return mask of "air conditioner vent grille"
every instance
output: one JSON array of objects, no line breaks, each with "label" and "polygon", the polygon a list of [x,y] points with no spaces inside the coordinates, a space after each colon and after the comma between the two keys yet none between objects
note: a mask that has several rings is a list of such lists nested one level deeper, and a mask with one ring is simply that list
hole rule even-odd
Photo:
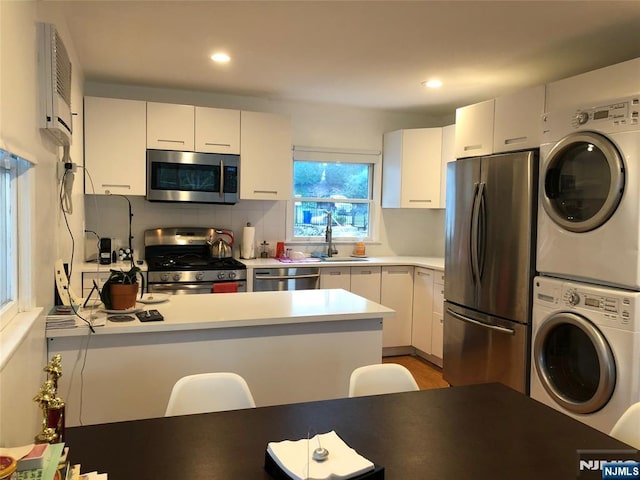
[{"label": "air conditioner vent grille", "polygon": [[70,108],[71,105],[71,84],[72,74],[71,70],[72,66],[68,54],[60,36],[55,31],[55,57],[56,65],[54,69],[56,73],[56,91]]}]

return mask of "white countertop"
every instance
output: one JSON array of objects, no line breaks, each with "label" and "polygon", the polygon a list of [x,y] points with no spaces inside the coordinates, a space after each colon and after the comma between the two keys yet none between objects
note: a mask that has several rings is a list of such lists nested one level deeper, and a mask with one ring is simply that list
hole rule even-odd
[{"label": "white countertop", "polygon": [[346,256],[338,256],[345,261],[316,261],[282,262],[274,258],[240,259],[248,268],[285,268],[289,266],[301,267],[310,266],[328,267],[333,266],[363,266],[367,265],[376,266],[401,265],[407,265],[427,268],[435,270],[444,271],[444,257],[438,257],[399,256],[379,257],[367,257],[366,260],[356,259]]},{"label": "white countertop", "polygon": [[[150,322],[140,322],[133,313],[134,320],[129,322],[112,322],[108,320],[104,326],[95,326],[96,335],[112,334],[178,331],[220,328],[260,326],[284,324],[371,319],[388,317],[394,314],[393,310],[342,289],[310,290],[267,292],[249,292],[224,294],[174,295],[167,302],[147,305],[137,304],[143,309],[157,309],[164,317],[164,321]],[[87,327],[81,326],[75,328],[48,330],[45,335],[49,338],[87,335]],[[87,310],[79,312],[86,318],[91,313]],[[104,316],[107,314],[96,309],[95,314]]]}]

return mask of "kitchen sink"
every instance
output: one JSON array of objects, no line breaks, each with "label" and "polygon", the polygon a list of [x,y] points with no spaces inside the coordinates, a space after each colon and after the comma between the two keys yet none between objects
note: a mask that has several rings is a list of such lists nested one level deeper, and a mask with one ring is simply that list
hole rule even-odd
[{"label": "kitchen sink", "polygon": [[324,262],[365,262],[369,261],[369,258],[356,257],[346,256],[348,257],[338,256],[334,256],[332,257],[323,257],[321,260]]}]

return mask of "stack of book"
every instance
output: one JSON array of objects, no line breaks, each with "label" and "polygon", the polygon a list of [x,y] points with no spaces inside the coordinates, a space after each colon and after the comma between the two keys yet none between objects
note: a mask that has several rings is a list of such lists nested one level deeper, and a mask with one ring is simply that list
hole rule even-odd
[{"label": "stack of book", "polygon": [[76,319],[77,317],[73,309],[68,306],[54,306],[50,311],[46,318],[46,329],[54,329],[73,328],[77,327]]},{"label": "stack of book", "polygon": [[108,475],[104,473],[92,472],[81,474],[81,464],[72,465],[68,459],[69,448],[64,446],[64,442],[55,444],[34,444],[8,449],[0,449],[0,453],[6,454],[18,458],[16,471],[11,479],[22,480],[108,480]]}]

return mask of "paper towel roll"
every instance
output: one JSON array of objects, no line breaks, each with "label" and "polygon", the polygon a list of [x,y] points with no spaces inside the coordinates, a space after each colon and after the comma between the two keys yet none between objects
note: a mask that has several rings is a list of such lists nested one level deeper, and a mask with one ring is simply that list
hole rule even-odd
[{"label": "paper towel roll", "polygon": [[255,258],[255,227],[250,227],[248,226],[243,228],[242,245],[241,250],[242,258],[246,259],[250,259]]}]

